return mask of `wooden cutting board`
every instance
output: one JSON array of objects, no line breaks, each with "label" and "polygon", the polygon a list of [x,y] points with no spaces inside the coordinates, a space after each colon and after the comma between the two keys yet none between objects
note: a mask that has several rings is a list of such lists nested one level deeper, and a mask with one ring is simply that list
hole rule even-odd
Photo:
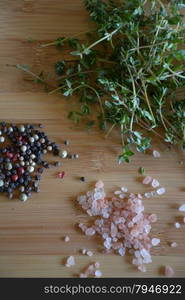
[{"label": "wooden cutting board", "polygon": [[[35,195],[27,202],[23,203],[16,199],[10,200],[1,195],[0,200],[0,277],[62,277],[77,276],[82,268],[92,261],[99,261],[104,277],[146,277],[162,276],[161,267],[167,264],[174,268],[176,276],[185,276],[185,242],[184,235],[185,225],[180,229],[176,229],[173,224],[182,214],[178,212],[178,205],[185,203],[185,165],[178,164],[185,158],[180,150],[176,149],[168,150],[165,145],[157,141],[153,147],[161,152],[161,158],[155,160],[150,153],[144,155],[138,154],[133,158],[132,163],[120,165],[116,164],[116,157],[119,153],[120,145],[119,138],[115,130],[106,141],[102,132],[96,129],[88,133],[83,127],[76,128],[67,117],[69,106],[63,98],[57,95],[48,96],[41,87],[25,79],[31,79],[20,71],[5,64],[28,64],[36,72],[43,71],[51,72],[56,61],[62,57],[62,52],[52,47],[40,49],[39,44],[51,41],[60,36],[74,35],[85,30],[90,26],[88,17],[81,0],[0,0],[0,7],[0,107],[0,120],[15,122],[43,123],[48,136],[62,146],[65,139],[70,140],[69,151],[79,154],[79,160],[65,160],[60,170],[66,172],[66,177],[62,180],[57,178],[57,169],[52,168],[44,173],[41,183],[41,192]],[[147,273],[138,273],[130,263],[131,258],[127,256],[123,258],[117,255],[104,255],[99,251],[100,241],[93,238],[88,239],[74,226],[81,221],[88,221],[88,217],[76,206],[76,196],[92,187],[95,181],[99,179],[104,180],[107,192],[111,192],[115,188],[123,184],[128,187],[130,191],[137,192],[144,191],[138,171],[141,166],[145,168],[147,174],[159,179],[162,185],[166,187],[167,192],[164,196],[144,201],[147,212],[157,213],[158,221],[153,227],[152,236],[161,238],[161,246],[152,250],[153,263],[149,265]],[[75,255],[76,265],[73,269],[64,267],[63,262],[67,255]],[[79,249],[86,248],[93,251],[95,255],[91,258],[81,255]],[[174,241],[178,243],[178,248],[170,248],[169,243]],[[66,243],[62,240],[65,235],[70,235],[70,242]],[[79,181],[79,176],[85,176],[86,183]]]}]

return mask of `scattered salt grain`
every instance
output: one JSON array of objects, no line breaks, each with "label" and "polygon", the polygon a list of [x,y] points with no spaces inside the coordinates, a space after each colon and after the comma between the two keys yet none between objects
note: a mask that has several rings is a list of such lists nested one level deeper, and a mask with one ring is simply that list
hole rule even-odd
[{"label": "scattered salt grain", "polygon": [[175,242],[173,242],[169,245],[173,248],[177,247],[177,243]]},{"label": "scattered salt grain", "polygon": [[98,278],[102,276],[102,272],[100,270],[96,270],[95,273],[95,277],[99,277]]},{"label": "scattered salt grain", "polygon": [[161,156],[159,152],[157,150],[153,150],[153,157],[155,158],[159,158]]},{"label": "scattered salt grain", "polygon": [[174,271],[172,267],[170,266],[165,266],[164,269],[164,275],[167,277],[172,277],[174,275]]},{"label": "scattered salt grain", "polygon": [[118,195],[122,193],[122,191],[118,190],[113,193],[116,195]]},{"label": "scattered salt grain", "polygon": [[185,212],[185,204],[184,204],[179,207],[179,211],[184,212]]},{"label": "scattered salt grain", "polygon": [[121,187],[121,191],[124,192],[128,192],[128,188],[126,187]]},{"label": "scattered salt grain", "polygon": [[79,277],[82,278],[87,278],[88,277],[87,274],[83,273],[80,273]]},{"label": "scattered salt grain", "polygon": [[177,229],[181,228],[181,224],[178,222],[177,222],[174,224]]},{"label": "scattered salt grain", "polygon": [[185,222],[185,218],[184,216],[182,221],[183,221],[184,224]]},{"label": "scattered salt grain", "polygon": [[74,256],[69,256],[66,261],[65,267],[66,266],[67,267],[71,267],[75,265],[75,263]]},{"label": "scattered salt grain", "polygon": [[158,180],[154,179],[153,179],[151,184],[153,188],[156,188],[160,186],[158,185],[160,185]]},{"label": "scattered salt grain", "polygon": [[92,251],[88,251],[86,252],[87,256],[91,256],[89,257],[93,256],[93,252]]},{"label": "scattered salt grain", "polygon": [[147,270],[145,265],[139,265],[138,268],[138,270],[142,272],[146,272]]},{"label": "scattered salt grain", "polygon": [[156,238],[153,238],[152,240],[152,244],[153,246],[157,246],[160,242],[160,239]]},{"label": "scattered salt grain", "polygon": [[70,240],[69,236],[65,236],[64,239],[65,242],[69,242]]},{"label": "scattered salt grain", "polygon": [[81,252],[84,256],[87,252],[87,249],[82,249]]},{"label": "scattered salt grain", "polygon": [[163,187],[162,187],[158,189],[157,188],[156,193],[159,195],[161,195],[165,193],[166,191],[167,190]]},{"label": "scattered salt grain", "polygon": [[150,176],[146,176],[143,181],[142,183],[146,185],[150,183],[152,181],[152,177]]}]

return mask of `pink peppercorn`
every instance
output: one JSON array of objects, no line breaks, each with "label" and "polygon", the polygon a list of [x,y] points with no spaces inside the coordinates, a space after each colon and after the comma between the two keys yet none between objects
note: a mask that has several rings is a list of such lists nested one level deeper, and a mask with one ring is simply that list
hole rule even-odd
[{"label": "pink peppercorn", "polygon": [[63,179],[64,175],[65,177],[65,172],[64,171],[59,173],[58,172],[58,177],[62,179]]},{"label": "pink peppercorn", "polygon": [[13,153],[9,152],[8,153],[7,151],[6,156],[11,159],[12,157],[13,159]]},{"label": "pink peppercorn", "polygon": [[17,181],[18,179],[18,175],[12,175],[12,177],[11,177],[13,181]]},{"label": "pink peppercorn", "polygon": [[18,174],[20,175],[24,174],[25,171],[24,168],[20,168],[22,167],[18,168]]}]

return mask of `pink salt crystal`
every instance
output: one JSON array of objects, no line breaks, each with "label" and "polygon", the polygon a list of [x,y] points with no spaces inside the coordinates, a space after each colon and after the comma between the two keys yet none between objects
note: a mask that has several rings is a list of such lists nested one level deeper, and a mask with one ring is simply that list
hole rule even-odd
[{"label": "pink salt crystal", "polygon": [[157,188],[156,193],[159,195],[161,195],[165,193],[166,191],[164,187],[162,187],[158,189]]},{"label": "pink salt crystal", "polygon": [[95,185],[96,188],[103,188],[104,187],[104,183],[100,180],[101,181],[98,181]]},{"label": "pink salt crystal", "polygon": [[184,204],[179,207],[179,211],[184,212],[185,212],[185,204]]},{"label": "pink salt crystal", "polygon": [[185,223],[185,217],[183,217],[183,223]]},{"label": "pink salt crystal", "polygon": [[128,192],[128,188],[126,187],[121,187],[122,192]]},{"label": "pink salt crystal", "polygon": [[91,256],[89,257],[93,256],[93,252],[92,251],[88,251],[86,252],[87,256]]},{"label": "pink salt crystal", "polygon": [[152,244],[153,246],[157,246],[160,242],[160,239],[156,238],[153,238],[152,240]]},{"label": "pink salt crystal", "polygon": [[100,270],[96,270],[95,273],[95,277],[99,278],[100,277],[102,276],[102,272]]},{"label": "pink salt crystal", "polygon": [[142,272],[146,272],[147,270],[145,265],[139,265],[138,268],[138,270]]},{"label": "pink salt crystal", "polygon": [[169,245],[173,248],[177,247],[177,243],[175,242],[173,242]]},{"label": "pink salt crystal", "polygon": [[80,273],[79,277],[82,278],[87,278],[87,274],[83,273]]},{"label": "pink salt crystal", "polygon": [[88,228],[87,230],[86,228],[85,234],[89,236],[91,236],[95,234],[95,230],[92,228]]},{"label": "pink salt crystal", "polygon": [[113,193],[116,195],[118,195],[122,193],[122,191],[118,190]]},{"label": "pink salt crystal", "polygon": [[100,263],[99,262],[95,262],[94,265],[95,268],[99,268],[100,267]]},{"label": "pink salt crystal", "polygon": [[167,277],[172,277],[174,275],[174,271],[172,267],[170,266],[165,266],[164,269],[164,275]]},{"label": "pink salt crystal", "polygon": [[85,255],[87,251],[87,249],[82,249],[81,251],[83,255]]},{"label": "pink salt crystal", "polygon": [[69,242],[70,240],[69,236],[65,236],[64,239],[65,242]]},{"label": "pink salt crystal", "polygon": [[158,180],[154,179],[153,179],[151,184],[153,188],[156,188],[160,186],[158,185],[160,185]]},{"label": "pink salt crystal", "polygon": [[147,185],[148,184],[152,181],[152,177],[150,176],[146,176],[143,181],[142,183]]},{"label": "pink salt crystal", "polygon": [[74,266],[75,264],[74,256],[69,256],[66,261],[66,262],[65,266],[68,267]]},{"label": "pink salt crystal", "polygon": [[159,158],[160,157],[160,153],[156,150],[153,150],[153,157],[155,158]]},{"label": "pink salt crystal", "polygon": [[125,198],[125,194],[120,194],[119,197],[120,199],[124,199]]},{"label": "pink salt crystal", "polygon": [[174,224],[177,229],[181,228],[181,224],[178,222],[177,222]]},{"label": "pink salt crystal", "polygon": [[123,247],[119,248],[118,253],[122,256],[126,255],[125,254],[125,248],[121,248]]},{"label": "pink salt crystal", "polygon": [[149,221],[153,223],[157,221],[157,215],[156,214],[152,214],[148,216]]}]

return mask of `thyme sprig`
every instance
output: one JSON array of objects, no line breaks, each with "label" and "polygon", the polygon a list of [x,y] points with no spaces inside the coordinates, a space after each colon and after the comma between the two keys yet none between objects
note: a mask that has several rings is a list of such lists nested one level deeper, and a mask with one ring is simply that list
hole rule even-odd
[{"label": "thyme sprig", "polygon": [[89,32],[78,34],[85,37],[85,42],[81,42],[77,36],[73,38],[63,37],[41,47],[55,45],[61,48],[67,45],[70,49],[71,60],[62,59],[56,63],[55,68],[57,76],[58,87],[49,93],[59,92],[67,97],[74,94],[78,96],[80,107],[80,111],[71,111],[68,117],[77,123],[83,118],[88,118],[88,127],[93,126],[94,122],[90,117],[92,109],[96,110],[100,127],[107,131],[107,137],[114,128],[119,127],[122,146],[122,151],[119,157],[119,162],[129,162],[130,158],[134,153],[130,145],[135,145],[137,151],[144,152],[151,146],[152,138],[146,134],[146,130],[161,137],[166,142],[173,144],[178,144],[185,148],[185,98],[177,96],[179,88],[185,87],[185,52],[183,48],[185,37],[185,27],[182,10],[185,6],[184,1],[171,0],[164,2],[160,0],[143,0],[121,1],[111,0],[106,1],[100,0],[85,0],[84,4],[95,24],[95,29]]}]

